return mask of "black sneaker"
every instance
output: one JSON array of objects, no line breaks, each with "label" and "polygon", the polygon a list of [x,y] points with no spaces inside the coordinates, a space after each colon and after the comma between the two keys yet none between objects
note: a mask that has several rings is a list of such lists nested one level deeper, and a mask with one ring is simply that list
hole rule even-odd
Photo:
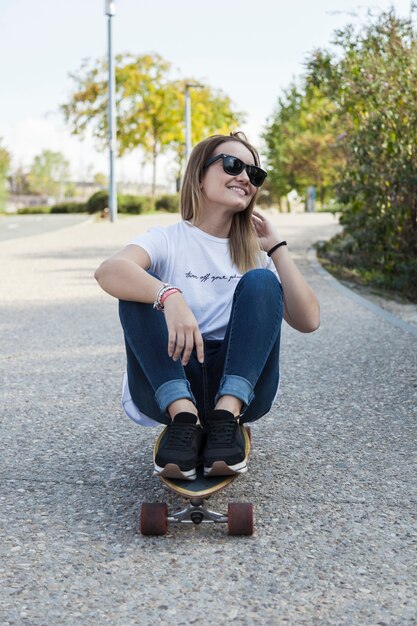
[{"label": "black sneaker", "polygon": [[231,412],[224,410],[214,410],[208,417],[205,424],[207,439],[203,454],[204,472],[204,476],[230,475],[245,473],[247,470],[247,459],[246,440],[244,435],[243,428]]},{"label": "black sneaker", "polygon": [[154,451],[154,475],[160,475],[169,478],[192,480],[196,480],[196,468],[200,461],[203,438],[203,430],[201,426],[197,424],[197,417],[191,413],[184,412],[178,414],[170,425],[166,427],[157,440]]}]

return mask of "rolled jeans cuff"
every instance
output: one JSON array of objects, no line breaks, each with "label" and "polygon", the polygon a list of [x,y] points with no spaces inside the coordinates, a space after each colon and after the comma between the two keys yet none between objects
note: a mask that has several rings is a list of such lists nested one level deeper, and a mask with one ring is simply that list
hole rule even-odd
[{"label": "rolled jeans cuff", "polygon": [[245,409],[253,399],[255,394],[252,386],[249,381],[242,377],[234,375],[225,375],[221,381],[219,391],[216,398],[216,402],[221,396],[230,395],[240,399],[243,403]]},{"label": "rolled jeans cuff", "polygon": [[155,391],[155,399],[159,406],[162,412],[166,412],[169,405],[173,402],[180,399],[190,399],[195,405],[195,399],[191,391],[191,388],[188,380],[180,379],[176,379],[165,382]]}]

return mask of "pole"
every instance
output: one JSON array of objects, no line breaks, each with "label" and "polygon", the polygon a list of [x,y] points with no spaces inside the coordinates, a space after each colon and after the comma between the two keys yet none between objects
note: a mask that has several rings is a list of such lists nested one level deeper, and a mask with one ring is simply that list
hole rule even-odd
[{"label": "pole", "polygon": [[112,43],[112,18],[115,14],[115,0],[106,0],[106,14],[108,18],[108,111],[108,134],[109,156],[109,199],[110,221],[114,223],[117,219],[117,196],[115,167],[116,141],[116,120],[115,97],[115,72]]},{"label": "pole", "polygon": [[190,89],[195,88],[199,89],[203,88],[203,85],[191,83],[186,83],[185,86],[185,149],[185,159],[186,163],[187,163],[192,150],[192,138],[191,115],[191,100]]},{"label": "pole", "polygon": [[185,160],[187,164],[191,151],[192,147],[191,140],[191,106],[190,89],[190,85],[186,83],[185,90],[185,123],[186,147]]}]

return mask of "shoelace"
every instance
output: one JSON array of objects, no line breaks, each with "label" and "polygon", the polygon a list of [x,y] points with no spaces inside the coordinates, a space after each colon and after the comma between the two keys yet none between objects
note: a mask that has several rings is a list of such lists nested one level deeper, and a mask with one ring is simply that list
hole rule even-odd
[{"label": "shoelace", "polygon": [[234,441],[236,429],[238,426],[237,422],[228,421],[220,422],[213,422],[209,424],[209,432],[210,442],[214,444],[223,446],[227,446],[233,443]]},{"label": "shoelace", "polygon": [[167,443],[168,446],[188,447],[196,431],[195,429],[195,425],[186,425],[182,424],[180,425],[174,423],[169,429],[168,434],[169,432]]}]

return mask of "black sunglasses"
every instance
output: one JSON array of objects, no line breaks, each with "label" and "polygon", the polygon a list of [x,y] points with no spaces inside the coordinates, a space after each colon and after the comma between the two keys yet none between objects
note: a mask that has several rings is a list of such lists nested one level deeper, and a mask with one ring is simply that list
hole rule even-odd
[{"label": "black sunglasses", "polygon": [[268,173],[257,166],[245,164],[242,160],[234,156],[225,154],[220,154],[210,158],[204,163],[203,168],[204,169],[208,167],[215,162],[222,159],[223,167],[224,172],[232,176],[237,176],[245,169],[250,181],[254,186],[259,187],[263,184]]}]

